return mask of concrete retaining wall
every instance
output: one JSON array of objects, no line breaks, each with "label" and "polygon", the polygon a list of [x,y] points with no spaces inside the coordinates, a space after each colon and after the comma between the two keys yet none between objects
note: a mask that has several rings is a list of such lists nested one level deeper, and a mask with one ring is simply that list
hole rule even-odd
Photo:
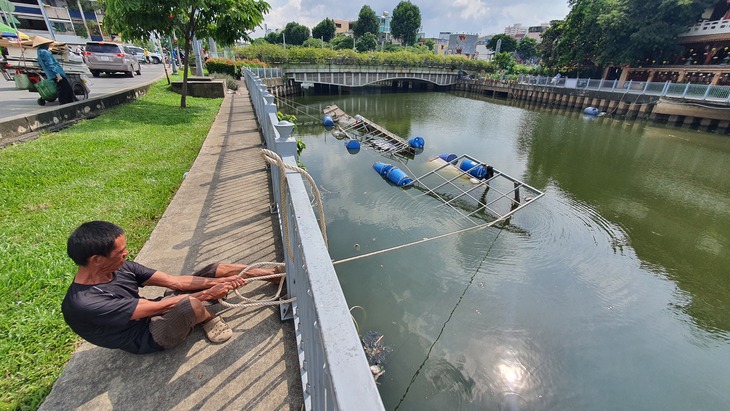
[{"label": "concrete retaining wall", "polygon": [[15,116],[0,120],[0,146],[22,139],[26,135],[43,130],[53,131],[64,128],[80,120],[96,117],[108,108],[132,101],[144,95],[149,89],[152,83],[123,90],[113,94],[109,94],[60,106],[52,107],[32,113]]}]

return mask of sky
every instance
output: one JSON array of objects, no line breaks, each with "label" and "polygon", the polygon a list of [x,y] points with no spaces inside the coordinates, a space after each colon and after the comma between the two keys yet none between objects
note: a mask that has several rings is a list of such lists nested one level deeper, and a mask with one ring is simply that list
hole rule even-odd
[{"label": "sky", "polygon": [[[518,23],[524,26],[538,25],[556,19],[563,19],[569,10],[566,0],[410,0],[420,8],[422,24],[426,37],[438,37],[439,32],[466,33],[473,33],[482,35],[503,33],[506,27]],[[311,28],[326,18],[349,20],[356,20],[363,5],[369,5],[379,17],[384,10],[391,14],[400,0],[363,0],[359,2],[336,0],[267,0],[272,9],[265,17],[265,23],[270,30],[282,29],[288,22],[295,21]],[[261,27],[253,33],[252,38],[262,37],[266,32]]]}]

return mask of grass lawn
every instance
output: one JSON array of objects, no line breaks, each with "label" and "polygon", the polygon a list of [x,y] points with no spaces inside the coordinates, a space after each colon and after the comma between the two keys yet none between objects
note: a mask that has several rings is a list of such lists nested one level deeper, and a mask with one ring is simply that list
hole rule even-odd
[{"label": "grass lawn", "polygon": [[165,210],[197,155],[223,99],[187,98],[188,109],[179,109],[180,96],[168,90],[165,80],[154,85],[146,96],[137,101],[111,109],[95,119],[84,121],[58,133],[45,133],[36,140],[0,149],[0,409],[35,409],[40,405],[72,354],[78,339],[63,321],[60,304],[75,272],[75,265],[66,255],[66,238],[80,223],[91,220],[109,220],[125,229],[131,260],[141,248]]}]

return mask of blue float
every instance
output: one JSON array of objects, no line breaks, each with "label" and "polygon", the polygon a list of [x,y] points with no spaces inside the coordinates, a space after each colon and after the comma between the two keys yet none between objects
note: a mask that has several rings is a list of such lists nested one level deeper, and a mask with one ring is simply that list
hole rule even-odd
[{"label": "blue float", "polygon": [[373,166],[374,170],[397,186],[402,187],[410,185],[413,183],[413,180],[400,169],[390,164],[380,162],[376,162]]},{"label": "blue float", "polygon": [[391,164],[384,163],[382,162],[378,162],[374,163],[373,168],[382,176],[386,176],[387,174],[393,167]]},{"label": "blue float", "polygon": [[600,113],[600,109],[599,109],[595,107],[589,107],[591,106],[584,108],[584,114],[594,116],[598,116]]},{"label": "blue float", "polygon": [[333,117],[327,116],[329,115],[324,115],[323,118],[323,123],[324,127],[332,127],[334,126],[334,122],[332,118]]},{"label": "blue float", "polygon": [[401,187],[407,186],[413,183],[413,180],[404,172],[397,167],[393,167],[388,173],[386,177],[393,183],[398,186]]},{"label": "blue float", "polygon": [[415,138],[411,138],[407,141],[410,146],[410,147],[419,149],[424,148],[425,142],[425,140],[421,137],[413,137]]},{"label": "blue float", "polygon": [[466,158],[461,161],[460,168],[461,170],[468,173],[474,177],[480,179],[486,178],[487,170],[483,165]]},{"label": "blue float", "polygon": [[453,162],[457,157],[457,155],[452,153],[448,153],[450,154],[443,154],[439,155],[439,158],[449,163]]},{"label": "blue float", "polygon": [[348,140],[345,145],[346,145],[347,149],[357,149],[359,150],[361,146],[359,141],[354,139],[350,139],[352,140]]}]

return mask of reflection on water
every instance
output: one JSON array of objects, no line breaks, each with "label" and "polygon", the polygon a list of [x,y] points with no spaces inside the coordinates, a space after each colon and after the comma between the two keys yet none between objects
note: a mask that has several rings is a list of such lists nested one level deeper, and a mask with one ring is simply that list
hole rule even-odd
[{"label": "reflection on water", "polygon": [[[537,111],[442,93],[306,97],[298,101],[319,108],[335,103],[352,114],[361,114],[406,137],[423,136],[426,150],[401,167],[419,175],[429,170],[426,161],[442,153],[469,154],[546,192],[544,197],[515,215],[504,229],[492,228],[473,231],[335,266],[349,305],[363,307],[365,314],[359,330],[378,330],[393,349],[379,386],[386,408],[403,410],[478,409],[562,410],[567,409],[729,409],[730,397],[725,381],[730,381],[730,281],[726,276],[730,260],[730,138],[604,118],[586,120],[578,113]],[[341,143],[316,126],[301,126],[298,132],[308,145],[301,158],[324,192],[331,257],[339,260],[450,232],[472,225],[434,196],[391,186],[372,170],[372,163],[385,159],[368,147],[350,156]]]}]

